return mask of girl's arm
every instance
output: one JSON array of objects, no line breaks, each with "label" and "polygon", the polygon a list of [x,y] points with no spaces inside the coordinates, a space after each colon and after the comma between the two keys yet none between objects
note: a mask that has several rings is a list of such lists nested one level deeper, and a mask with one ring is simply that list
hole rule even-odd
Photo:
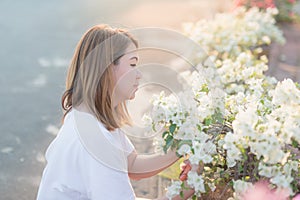
[{"label": "girl's arm", "polygon": [[[163,155],[158,154],[150,155],[138,155],[135,151],[130,154],[128,158],[129,166],[129,173],[128,173],[131,179],[137,179],[146,178],[155,175],[164,169],[171,165],[179,159],[174,151],[169,151],[167,154]],[[172,200],[178,200],[187,199],[191,197],[194,193],[196,191],[192,188],[190,188],[186,190],[183,190],[183,198],[178,195],[172,198]],[[166,197],[161,197],[156,199],[154,200],[170,200]],[[193,166],[193,171],[195,167],[196,166]],[[188,171],[192,169],[190,168],[189,167]],[[147,200],[142,198],[141,200]],[[198,165],[196,169],[197,171],[198,167]],[[139,200],[139,198],[136,199]]]},{"label": "girl's arm", "polygon": [[[173,200],[185,200],[193,196],[194,192],[195,192],[194,189],[187,189],[189,190],[184,190],[183,193],[183,198],[179,195],[176,196],[171,199]],[[170,200],[166,197],[162,197],[160,198],[154,200]]]},{"label": "girl's arm", "polygon": [[[194,189],[187,189],[189,190],[184,190],[183,193],[183,198],[178,195],[172,198],[172,200],[183,200],[183,199],[185,200],[191,197],[194,193]],[[161,198],[152,199],[155,200],[170,200],[166,197],[159,197]],[[136,198],[136,200],[148,200],[150,199],[140,198]]]},{"label": "girl's arm", "polygon": [[175,151],[169,151],[167,154],[163,155],[159,154],[147,155],[138,155],[136,151],[133,151],[128,157],[128,173],[130,178],[133,179],[138,179],[147,178],[155,175],[171,165],[179,159],[176,155]]}]

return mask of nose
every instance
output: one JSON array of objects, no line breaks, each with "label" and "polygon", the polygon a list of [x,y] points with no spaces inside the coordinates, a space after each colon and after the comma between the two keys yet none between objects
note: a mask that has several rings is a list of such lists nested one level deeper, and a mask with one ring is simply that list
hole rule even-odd
[{"label": "nose", "polygon": [[141,79],[142,78],[142,74],[140,70],[138,69],[136,69],[136,79]]}]

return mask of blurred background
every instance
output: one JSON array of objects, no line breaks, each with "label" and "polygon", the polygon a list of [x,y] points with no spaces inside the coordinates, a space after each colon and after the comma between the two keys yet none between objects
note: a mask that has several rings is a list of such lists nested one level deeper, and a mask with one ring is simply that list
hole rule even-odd
[{"label": "blurred background", "polygon": [[[193,22],[203,18],[212,19],[215,13],[229,11],[234,7],[231,0],[121,0],[110,1],[106,0],[68,0],[60,1],[56,0],[48,1],[29,0],[23,1],[0,0],[0,124],[0,199],[11,200],[35,199],[41,176],[45,163],[44,153],[50,143],[56,135],[61,124],[62,113],[60,100],[64,89],[64,83],[68,65],[77,43],[86,30],[95,24],[105,23],[116,27],[133,28],[149,26],[168,28],[180,31],[182,22]],[[158,195],[159,179],[155,177],[150,179],[133,182],[134,188],[138,196],[153,198]],[[138,151],[147,151],[147,147],[140,145],[138,140],[134,141]],[[277,70],[273,71],[283,77],[290,76],[295,78],[293,74],[289,75]],[[299,29],[294,33],[299,39]],[[292,51],[300,51],[297,46]]]}]

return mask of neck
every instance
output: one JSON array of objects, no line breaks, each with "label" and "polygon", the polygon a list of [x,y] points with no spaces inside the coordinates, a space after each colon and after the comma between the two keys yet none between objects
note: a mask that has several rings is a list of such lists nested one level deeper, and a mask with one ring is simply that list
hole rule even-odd
[{"label": "neck", "polygon": [[91,114],[92,114],[92,110],[91,112],[90,110],[85,103],[81,103],[80,105],[75,107],[75,109],[79,110],[77,111],[85,112]]},{"label": "neck", "polygon": [[122,101],[116,98],[112,101],[112,105],[114,109],[116,109],[118,105],[122,103]]}]

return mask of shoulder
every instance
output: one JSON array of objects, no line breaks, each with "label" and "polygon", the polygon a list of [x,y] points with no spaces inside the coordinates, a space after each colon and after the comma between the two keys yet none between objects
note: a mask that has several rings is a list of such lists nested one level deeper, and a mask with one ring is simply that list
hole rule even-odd
[{"label": "shoulder", "polygon": [[55,162],[56,159],[68,159],[66,160],[74,159],[80,155],[85,154],[86,154],[86,152],[81,143],[77,133],[76,126],[74,118],[74,112],[72,109],[65,117],[64,122],[61,127],[56,137],[51,143],[48,148],[45,156],[47,161],[49,162],[51,158]]}]

